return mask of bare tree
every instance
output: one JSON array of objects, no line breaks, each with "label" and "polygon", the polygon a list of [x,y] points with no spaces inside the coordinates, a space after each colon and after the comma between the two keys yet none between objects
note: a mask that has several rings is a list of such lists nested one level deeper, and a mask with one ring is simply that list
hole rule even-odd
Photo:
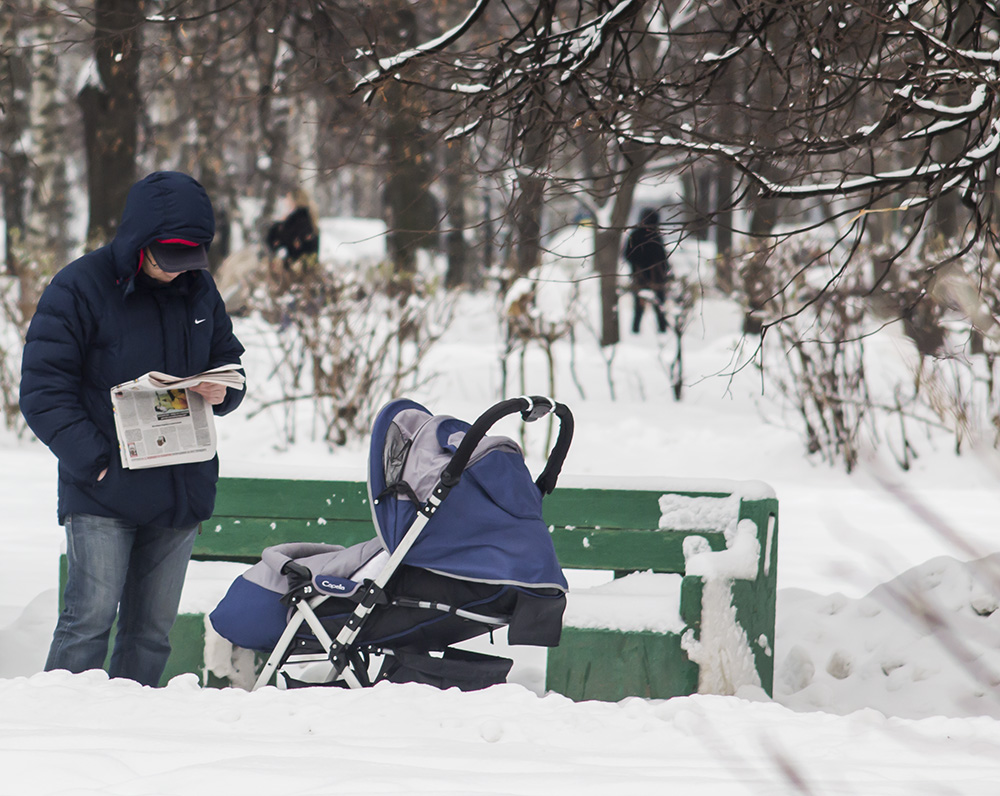
[{"label": "bare tree", "polygon": [[73,58],[58,59],[52,48],[31,46],[34,41],[57,41],[65,38],[66,26],[61,16],[53,10],[25,2],[0,5],[0,29],[2,33],[2,78],[0,82],[0,178],[6,234],[3,249],[7,260],[0,274],[0,413],[11,428],[24,429],[17,407],[20,359],[24,336],[42,290],[54,272],[69,260],[72,244],[66,222],[70,207],[68,163],[80,147],[74,147],[69,137],[67,74],[73,73]]},{"label": "bare tree", "polygon": [[118,224],[128,191],[135,181],[140,98],[139,89],[139,67],[141,56],[141,31],[144,20],[143,5],[132,0],[95,0],[92,18],[95,70],[77,95],[82,112],[86,147],[90,209],[87,238],[90,245],[100,245],[110,241]]},{"label": "bare tree", "polygon": [[2,192],[5,228],[4,250],[7,258],[6,269],[10,274],[18,270],[17,243],[25,227],[29,184],[29,155],[24,147],[30,122],[29,108],[31,75],[30,57],[22,42],[25,15],[17,2],[0,4],[0,33],[2,37],[2,59],[0,63],[0,150],[0,188]]},{"label": "bare tree", "polygon": [[[720,196],[719,211],[741,210],[751,216],[745,234],[771,236],[780,213],[792,204],[822,209],[824,223],[840,223],[864,235],[875,209],[894,213],[897,227],[911,230],[894,254],[927,239],[917,234],[935,218],[928,210],[951,196],[957,200],[950,216],[965,252],[982,244],[996,250],[995,177],[1000,124],[995,53],[998,39],[998,11],[992,3],[970,4],[962,0],[833,4],[808,0],[732,3],[704,0],[678,6],[644,0],[586,3],[581,0],[550,0],[528,6],[479,0],[462,23],[438,38],[391,54],[385,53],[357,87],[368,92],[388,81],[404,80],[450,98],[437,111],[453,119],[455,131],[470,131],[501,118],[513,124],[538,95],[531,87],[547,88],[530,125],[552,136],[583,127],[620,146],[630,141],[654,150],[659,161],[678,171],[704,162],[735,175],[732,198]],[[661,42],[660,54],[649,75],[637,68],[635,42],[648,38]],[[495,36],[491,47],[466,48],[476,28],[488,21]],[[509,156],[516,158],[525,138],[510,141]],[[814,216],[801,213],[800,229],[816,225]]]}]

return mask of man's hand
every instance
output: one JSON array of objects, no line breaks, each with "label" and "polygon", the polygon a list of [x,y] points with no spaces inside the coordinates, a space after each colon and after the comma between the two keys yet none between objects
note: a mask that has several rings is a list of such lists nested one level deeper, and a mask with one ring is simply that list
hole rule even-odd
[{"label": "man's hand", "polygon": [[207,382],[202,382],[190,388],[190,389],[204,397],[210,405],[218,405],[224,400],[227,388],[225,385]]}]

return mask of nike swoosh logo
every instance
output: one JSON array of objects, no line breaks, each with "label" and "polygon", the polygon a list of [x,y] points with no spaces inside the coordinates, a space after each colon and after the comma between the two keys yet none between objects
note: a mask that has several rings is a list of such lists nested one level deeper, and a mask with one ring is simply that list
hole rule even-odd
[{"label": "nike swoosh logo", "polygon": [[196,325],[200,324],[206,321],[208,319],[197,319],[194,321],[195,325]]}]

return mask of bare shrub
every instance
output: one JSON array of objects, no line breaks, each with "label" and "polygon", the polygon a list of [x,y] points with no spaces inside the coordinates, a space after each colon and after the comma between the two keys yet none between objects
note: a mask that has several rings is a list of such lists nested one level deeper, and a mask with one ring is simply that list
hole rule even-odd
[{"label": "bare shrub", "polygon": [[[992,274],[997,266],[972,257],[952,257],[945,272],[919,254],[892,260],[890,274],[874,249],[863,250],[870,267],[837,268],[834,259],[836,250],[801,241],[777,246],[772,282],[783,287],[763,303],[763,331],[759,363],[768,381],[789,402],[798,417],[807,451],[852,471],[859,462],[864,432],[870,445],[885,445],[900,467],[908,470],[921,448],[948,433],[958,454],[974,441],[996,447],[1000,439],[1000,415],[997,408],[997,362],[1000,351],[1000,328],[994,318],[1000,306],[1000,287],[995,279],[979,279],[983,273]],[[889,291],[881,289],[887,278],[894,283]],[[882,348],[876,360],[870,353],[874,347]]]},{"label": "bare shrub", "polygon": [[555,364],[553,346],[559,339],[575,337],[573,322],[571,317],[548,318],[539,308],[537,302],[537,284],[528,279],[521,279],[516,281],[506,298],[503,317],[504,335],[504,349],[501,357],[502,391],[506,393],[509,379],[508,370],[511,357],[518,356],[518,390],[522,393],[532,393],[532,385],[527,384],[526,369],[526,359],[528,348],[537,345],[545,355],[547,366],[547,389],[549,395],[554,395],[556,387]]},{"label": "bare shrub", "polygon": [[49,255],[27,252],[18,234],[13,234],[11,244],[12,249],[7,259],[7,272],[0,274],[0,410],[5,426],[20,436],[28,429],[19,411],[20,366],[25,337],[39,298],[56,270]]},{"label": "bare shrub", "polygon": [[3,275],[0,279],[0,409],[6,427],[19,433],[23,431],[24,425],[18,406],[18,395],[20,376],[19,370],[25,329],[22,325],[18,307],[19,283],[14,277]]},{"label": "bare shrub", "polygon": [[665,347],[659,350],[661,364],[668,373],[675,401],[680,401],[683,395],[684,379],[683,356],[683,336],[691,321],[695,306],[701,296],[701,286],[684,275],[676,275],[672,282],[664,309],[674,339],[673,356],[668,364],[665,357]]},{"label": "bare shrub", "polygon": [[[570,368],[577,390],[584,396],[583,386],[577,377],[575,367],[576,333],[575,324],[580,321],[580,306],[579,285],[571,280],[550,283],[541,278],[542,269],[535,268],[528,276],[516,279],[506,292],[502,307],[501,323],[504,334],[504,348],[500,357],[501,377],[501,394],[506,396],[511,378],[509,372],[511,359],[516,357],[517,371],[517,385],[513,388],[522,394],[539,394],[539,385],[528,384],[526,361],[530,347],[538,347],[545,357],[547,377],[546,393],[550,398],[556,399],[556,365],[554,346],[558,340],[569,339],[571,355]],[[554,432],[552,418],[548,417],[544,449],[548,451]],[[519,429],[521,447],[527,450],[528,445],[527,431],[523,423]],[[547,290],[551,292],[554,288],[560,295],[556,301],[541,301]]]},{"label": "bare shrub", "polygon": [[426,353],[447,329],[453,311],[451,299],[433,283],[411,278],[406,282],[410,292],[400,291],[393,274],[386,268],[369,271],[331,271],[318,268],[303,272],[295,283],[282,290],[259,288],[248,302],[252,313],[240,326],[241,335],[256,335],[259,349],[267,352],[269,370],[256,393],[260,396],[248,417],[268,412],[276,419],[284,444],[293,444],[299,437],[299,421],[304,417],[309,422],[308,437],[336,445],[367,436],[376,411],[387,401],[422,384],[428,376],[420,369]]},{"label": "bare shrub", "polygon": [[510,281],[502,280],[500,286],[502,301],[500,321],[504,336],[504,349],[501,356],[502,393],[506,394],[510,380],[509,371],[512,358],[516,357],[519,386],[513,388],[528,393],[538,393],[538,385],[526,384],[525,359],[530,348],[539,347],[546,358],[549,396],[556,397],[556,366],[553,347],[560,340],[568,340],[570,352],[569,368],[575,386],[582,398],[586,395],[576,370],[576,344],[581,337],[599,339],[598,318],[600,303],[598,283],[593,279],[593,229],[587,225],[580,225],[563,231],[551,244],[554,248],[547,252],[540,265],[519,276],[513,267],[509,270]]},{"label": "bare shrub", "polygon": [[813,304],[808,315],[800,315],[772,329],[784,361],[771,362],[767,370],[774,384],[796,410],[801,421],[807,451],[831,463],[841,460],[849,473],[857,465],[859,451],[858,434],[867,413],[870,401],[866,379],[864,340],[858,333],[863,314],[857,303],[850,304],[827,292]]}]

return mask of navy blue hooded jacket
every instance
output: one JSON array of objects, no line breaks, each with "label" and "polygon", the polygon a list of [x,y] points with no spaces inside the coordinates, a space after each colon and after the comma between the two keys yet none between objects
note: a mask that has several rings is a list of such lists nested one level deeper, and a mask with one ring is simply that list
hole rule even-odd
[{"label": "navy blue hooded jacket", "polygon": [[[156,172],[137,183],[130,190],[120,225],[112,243],[81,257],[58,272],[44,292],[28,330],[23,355],[19,406],[32,431],[54,452],[59,461],[58,520],[63,523],[67,514],[84,513],[176,528],[189,527],[209,518],[213,513],[219,460],[135,470],[122,469],[110,398],[110,388],[154,370],[185,377],[224,364],[239,363],[244,349],[233,333],[232,324],[211,275],[205,270],[186,271],[166,285],[139,274],[140,250],[155,240],[177,238],[208,244],[214,236],[214,216],[208,196],[198,181],[178,172]],[[214,407],[215,415],[224,415],[240,404],[246,391],[228,388],[224,402]],[[109,470],[103,480],[96,480],[104,467]]]}]

